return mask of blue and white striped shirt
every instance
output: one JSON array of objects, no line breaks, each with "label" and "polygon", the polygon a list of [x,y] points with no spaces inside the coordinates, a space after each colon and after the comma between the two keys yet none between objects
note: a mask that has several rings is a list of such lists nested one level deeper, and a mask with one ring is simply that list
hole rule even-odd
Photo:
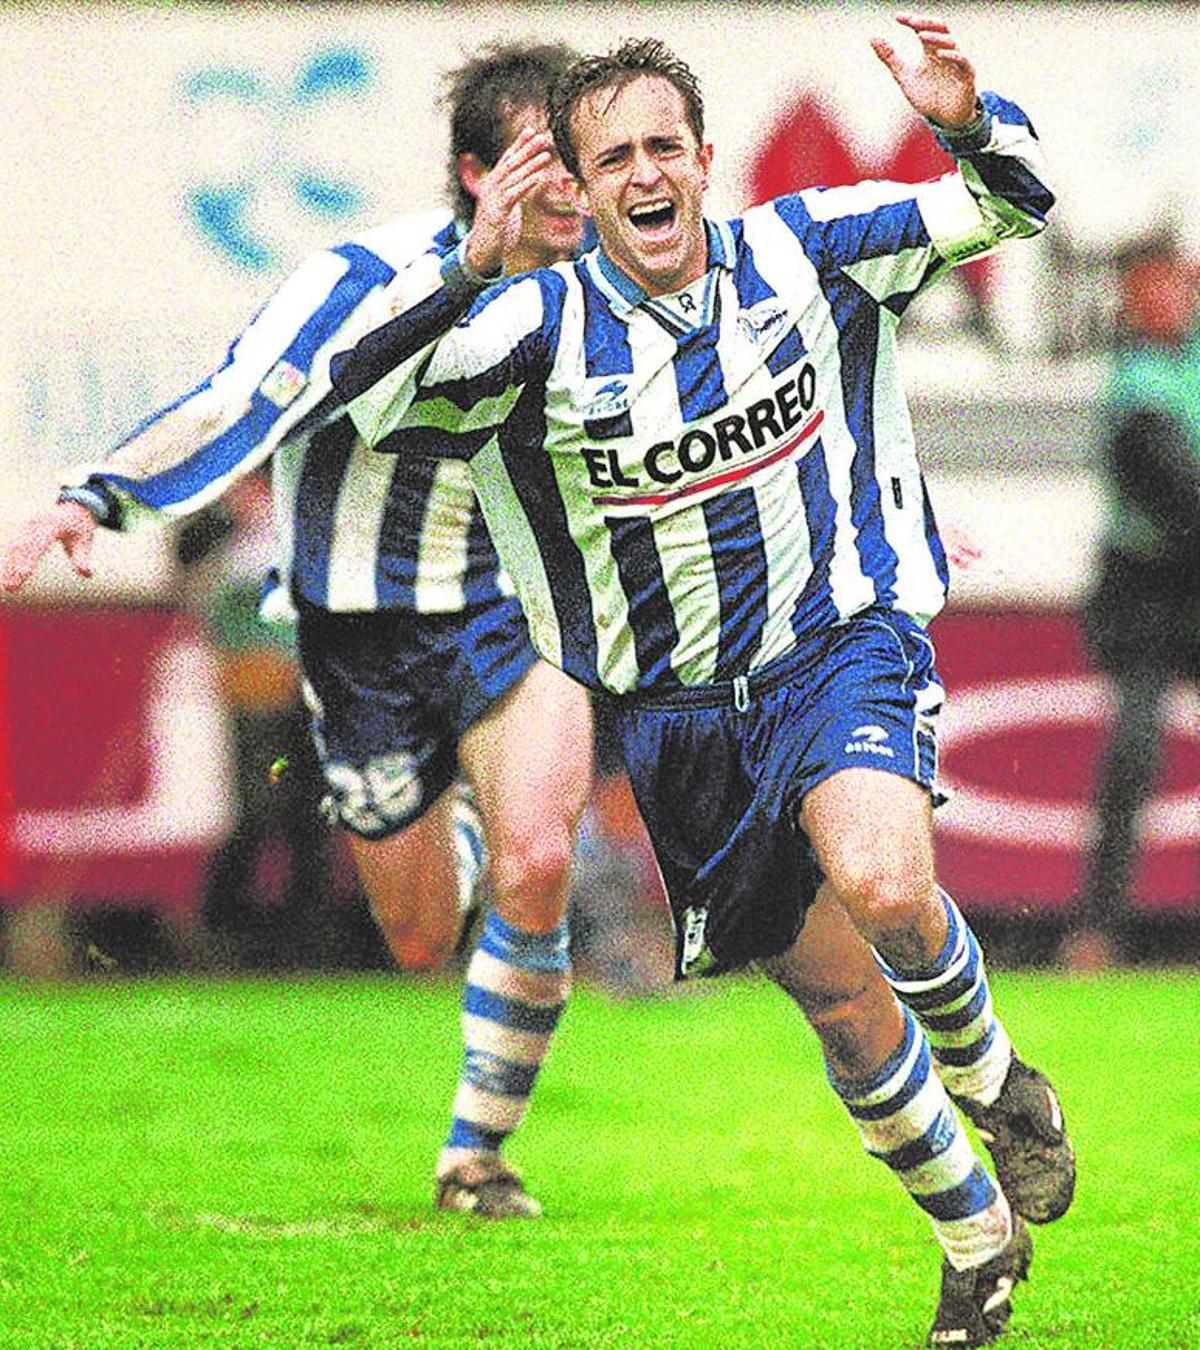
[{"label": "blue and white striped shirt", "polygon": [[707,273],[677,295],[649,298],[600,252],[494,287],[448,332],[465,306],[436,288],[416,307],[392,304],[395,317],[334,364],[335,381],[368,443],[404,456],[433,448],[467,459],[493,539],[515,582],[539,653],[588,685],[622,693],[702,685],[753,672],[788,651],[798,640],[878,604],[928,620],[944,603],[948,572],[917,458],[896,356],[896,326],[912,298],[946,267],[1041,229],[1053,198],[1043,185],[1038,141],[1020,108],[988,93],[982,125],[944,141],[959,161],[957,172],[921,185],[874,182],[788,195],[708,228]]},{"label": "blue and white striped shirt", "polygon": [[340,612],[397,608],[452,613],[470,602],[512,594],[512,585],[500,569],[464,465],[452,459],[415,456],[393,461],[368,452],[330,385],[329,358],[368,332],[377,320],[383,287],[402,295],[409,284],[422,291],[439,278],[439,263],[457,246],[460,232],[446,211],[397,218],[342,245],[312,255],[289,277],[232,345],[223,366],[178,402],[147,419],[108,460],[76,470],[71,480],[98,479],[119,497],[125,527],[153,515],[170,518],[189,514],[219,496],[233,480],[271,456],[280,578],[312,604]]}]

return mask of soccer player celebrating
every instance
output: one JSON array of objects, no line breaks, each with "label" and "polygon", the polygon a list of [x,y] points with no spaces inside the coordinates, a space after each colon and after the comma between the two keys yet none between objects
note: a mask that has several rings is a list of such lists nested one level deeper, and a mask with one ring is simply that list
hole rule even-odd
[{"label": "soccer player celebrating", "polygon": [[468,972],[463,1022],[466,1052],[451,1131],[438,1165],[438,1205],[496,1217],[535,1215],[539,1208],[499,1150],[522,1116],[569,988],[566,900],[575,833],[591,776],[591,715],[587,692],[535,656],[518,603],[488,537],[463,464],[447,459],[386,460],[367,451],[330,387],[329,357],[366,331],[379,288],[419,279],[469,231],[480,194],[505,217],[504,262],[515,271],[571,257],[584,231],[569,178],[556,158],[529,146],[529,131],[545,128],[549,84],[575,54],[560,46],[519,44],[485,51],[452,75],[449,91],[453,212],[406,216],[305,260],[234,343],[225,365],[180,402],[158,414],[104,462],[81,470],[50,510],[29,521],[6,553],[2,577],[6,589],[17,590],[56,542],[85,577],[97,526],[123,530],[148,517],[175,518],[195,510],[272,455],[282,584],[298,611],[299,652],[333,818],[345,828],[371,908],[397,961],[406,968],[435,969],[453,949],[461,927],[460,898],[478,864],[471,823],[454,784],[461,769],[475,790],[490,856],[491,909]]},{"label": "soccer player celebrating", "polygon": [[[702,204],[713,153],[704,139],[702,99],[691,71],[655,41],[576,63],[556,86],[550,105],[554,141],[596,226],[601,248],[578,261],[504,283],[473,302],[471,278],[451,260],[425,296],[396,295],[390,320],[334,365],[334,378],[366,440],[384,451],[408,455],[436,430],[448,452],[469,460],[479,500],[545,659],[616,702],[626,763],[666,881],[676,922],[678,974],[728,968],[755,958],[794,995],[810,843],[833,896],[867,942],[903,1009],[895,1038],[859,1076],[831,1075],[870,1152],[883,1159],[930,1217],[944,1252],[942,1294],[929,1341],[980,1346],[1002,1333],[1032,1250],[1023,1218],[1046,1222],[1064,1213],[1074,1190],[1074,1161],[1051,1085],[1016,1056],[993,1003],[975,935],[934,878],[931,815],[941,690],[925,625],[945,601],[947,566],[920,472],[895,356],[895,327],[911,299],[948,267],[1042,228],[1051,202],[1032,125],[1015,104],[976,89],[974,69],[942,21],[902,14],[920,47],[911,58],[880,37],[873,49],[958,163],[957,172],[921,185],[874,183],[788,195],[726,222],[706,219]],[[951,1099],[979,1126],[1000,1177],[995,1185],[967,1142]]]}]

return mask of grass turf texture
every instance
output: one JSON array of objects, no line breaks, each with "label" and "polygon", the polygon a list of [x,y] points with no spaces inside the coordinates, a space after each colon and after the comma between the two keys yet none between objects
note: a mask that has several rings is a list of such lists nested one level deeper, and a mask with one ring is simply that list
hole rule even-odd
[{"label": "grass turf texture", "polygon": [[[0,1346],[47,1350],[165,1347],[453,1346],[486,1343],[546,1347],[830,1347],[851,1350],[920,1345],[935,1307],[939,1256],[926,1223],[882,1166],[865,1158],[849,1120],[824,1084],[815,1040],[784,997],[760,981],[728,981],[653,1002],[616,1002],[584,989],[573,997],[513,1156],[547,1209],[544,1221],[507,1226],[431,1213],[431,1173],[458,1071],[457,986],[379,978],[285,982],[136,981],[58,986],[0,985],[0,1013],[7,1043],[0,1120]],[[1002,973],[995,981],[999,1007],[1028,1058],[1054,1072],[1074,1132],[1081,1169],[1076,1208],[1058,1226],[1037,1231],[1032,1283],[1020,1289],[1009,1343],[1015,1347],[1183,1349],[1200,1345],[1196,1177],[1200,1170],[1197,985],[1188,975],[1116,975],[1087,979]]]}]

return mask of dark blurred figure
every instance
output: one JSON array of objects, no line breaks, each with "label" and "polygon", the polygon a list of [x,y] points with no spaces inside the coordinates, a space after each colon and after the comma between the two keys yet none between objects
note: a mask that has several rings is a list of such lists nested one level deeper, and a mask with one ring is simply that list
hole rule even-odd
[{"label": "dark blurred figure", "polygon": [[238,482],[222,500],[187,520],[176,537],[177,561],[191,572],[191,586],[220,659],[222,688],[234,741],[237,813],[233,830],[212,858],[201,908],[216,964],[239,968],[286,969],[342,963],[344,940],[330,880],[330,831],[319,813],[324,783],[309,737],[307,711],[302,701],[292,623],[266,621],[259,615],[262,586],[272,552],[270,486],[263,474],[257,472]]},{"label": "dark blurred figure", "polygon": [[1131,918],[1129,893],[1137,846],[1138,817],[1153,788],[1160,756],[1164,699],[1173,681],[1200,679],[1200,272],[1170,239],[1159,237],[1119,256],[1122,328],[1108,390],[1108,418],[1102,447],[1110,504],[1097,583],[1083,616],[1094,663],[1114,681],[1119,713],[1102,765],[1095,796],[1097,817],[1081,890],[1062,955],[1074,967],[1100,966],[1121,955]]}]

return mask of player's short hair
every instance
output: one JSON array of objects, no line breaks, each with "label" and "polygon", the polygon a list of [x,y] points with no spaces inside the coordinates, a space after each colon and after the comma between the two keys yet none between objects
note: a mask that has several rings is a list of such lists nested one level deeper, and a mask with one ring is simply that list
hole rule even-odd
[{"label": "player's short hair", "polygon": [[475,201],[458,180],[458,157],[464,154],[474,154],[488,168],[493,167],[511,137],[509,119],[529,107],[545,108],[552,83],[577,59],[578,53],[565,44],[519,42],[487,45],[462,65],[446,74],[440,103],[450,111],[449,189],[456,216],[469,224],[474,218]]},{"label": "player's short hair", "polygon": [[557,150],[567,170],[579,179],[579,162],[571,136],[571,120],[581,100],[594,92],[611,88],[615,92],[642,76],[657,76],[675,87],[683,98],[687,120],[700,145],[704,138],[704,105],[697,78],[688,66],[657,38],[626,39],[616,50],[606,54],[581,57],[557,80],[550,94],[549,119]]}]

